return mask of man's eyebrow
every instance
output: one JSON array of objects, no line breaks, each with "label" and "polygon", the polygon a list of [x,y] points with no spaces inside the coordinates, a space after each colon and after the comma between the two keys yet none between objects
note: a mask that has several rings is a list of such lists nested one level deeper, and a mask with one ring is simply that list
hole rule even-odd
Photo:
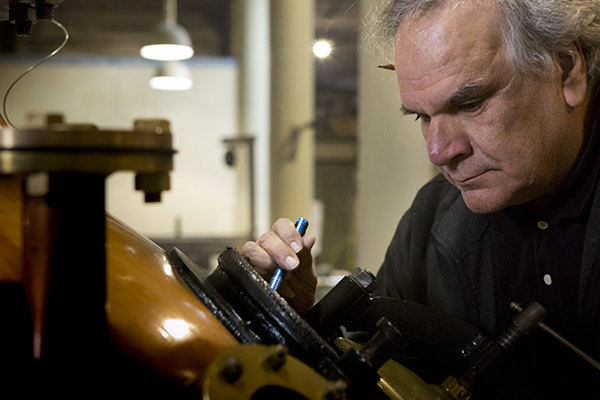
[{"label": "man's eyebrow", "polygon": [[485,88],[484,82],[480,81],[466,83],[458,88],[445,102],[445,108],[452,108],[456,106],[462,102],[466,98],[474,97],[482,93]]},{"label": "man's eyebrow", "polygon": [[[477,96],[484,93],[487,89],[483,81],[476,81],[464,84],[457,89],[452,94],[444,103],[445,108],[453,108],[460,104],[465,98],[469,98]],[[418,115],[422,113],[409,109],[402,105],[400,109],[402,115]]]}]

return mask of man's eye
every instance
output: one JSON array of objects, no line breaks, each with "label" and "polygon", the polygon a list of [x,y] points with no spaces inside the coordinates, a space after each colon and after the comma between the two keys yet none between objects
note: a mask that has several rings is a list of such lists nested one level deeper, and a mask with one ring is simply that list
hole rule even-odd
[{"label": "man's eye", "polygon": [[484,103],[484,100],[478,100],[476,101],[475,101],[463,104],[460,107],[460,111],[471,112],[472,112],[476,111],[480,109]]},{"label": "man's eye", "polygon": [[423,122],[430,122],[430,116],[425,114],[416,114],[415,122],[416,121],[421,120]]}]

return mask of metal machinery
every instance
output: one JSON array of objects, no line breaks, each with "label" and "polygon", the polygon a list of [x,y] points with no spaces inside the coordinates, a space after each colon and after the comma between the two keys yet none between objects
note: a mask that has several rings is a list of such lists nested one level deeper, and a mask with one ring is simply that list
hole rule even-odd
[{"label": "metal machinery", "polygon": [[[113,172],[125,170],[136,172],[136,188],[144,192],[146,201],[159,201],[161,191],[168,189],[174,151],[167,120],[136,121],[132,131],[105,131],[91,125],[70,125],[52,116],[46,129],[18,131],[5,126],[0,132],[0,337],[0,381],[6,393],[18,393],[19,398],[51,394],[66,398],[94,396],[201,398],[205,400],[286,398],[291,399],[469,399],[481,387],[489,386],[510,362],[510,354],[537,329],[545,313],[536,303],[517,314],[513,326],[496,340],[485,337],[473,326],[425,306],[393,299],[371,297],[376,281],[368,271],[358,270],[344,279],[302,318],[270,287],[233,248],[225,249],[219,258],[219,267],[211,274],[195,265],[177,248],[167,252],[105,213],[105,178]],[[46,15],[61,1],[10,1],[11,17],[24,35],[30,26],[28,11],[35,5]],[[338,336],[342,328],[349,332],[363,332],[352,341]]]},{"label": "metal machinery", "polygon": [[[507,363],[509,353],[535,329],[543,316],[542,308],[532,305],[515,317],[515,324],[496,341],[483,336],[473,327],[457,319],[421,305],[393,299],[370,297],[376,281],[368,271],[358,270],[335,287],[302,319],[234,249],[225,249],[219,258],[219,267],[209,275],[177,249],[166,252],[104,212],[104,178],[118,169],[136,171],[136,187],[144,192],[147,201],[159,201],[161,191],[168,189],[173,153],[168,123],[162,120],[136,121],[133,131],[104,131],[89,125],[69,125],[52,116],[46,129],[17,131],[6,127],[0,133],[0,249],[0,308],[3,327],[0,339],[3,385],[26,396],[51,393],[73,398],[87,394],[168,395],[179,398],[228,399],[294,398],[301,399],[467,399],[478,386],[487,385]],[[390,358],[395,354],[420,361],[413,367],[448,377],[434,384],[427,384],[415,372]],[[368,332],[363,344],[337,336],[341,326],[348,331]]]},{"label": "metal machinery", "polygon": [[[289,392],[307,399],[444,399],[468,399],[481,386],[493,385],[494,380],[510,365],[510,354],[535,331],[546,314],[535,302],[517,315],[512,326],[496,340],[487,338],[470,325],[449,315],[418,304],[390,298],[371,297],[370,293],[376,286],[375,278],[367,271],[359,269],[338,284],[302,318],[271,288],[234,249],[227,249],[219,256],[219,267],[209,276],[174,248],[167,255],[178,275],[240,342],[272,346],[260,351],[244,346],[227,349],[213,361],[202,383],[205,399],[224,399],[228,398],[255,399],[258,392],[279,391],[286,387]],[[305,378],[290,370],[274,373],[287,364],[286,359],[303,362],[320,375],[312,384],[301,383]],[[368,332],[364,345],[341,337],[337,334],[341,325],[349,331]],[[414,372],[391,358],[397,355],[421,370],[440,383],[428,384]]]},{"label": "metal machinery", "polygon": [[[133,131],[102,131],[91,125],[67,125],[58,117],[50,117],[47,129],[19,131],[6,127],[0,132],[0,167],[2,190],[2,269],[0,275],[5,297],[2,309],[16,319],[5,321],[5,359],[15,361],[9,372],[17,379],[32,373],[51,385],[56,382],[55,367],[69,365],[70,374],[76,377],[98,370],[111,351],[106,311],[106,247],[105,178],[114,171],[127,170],[136,172],[136,188],[143,191],[147,201],[159,201],[161,191],[169,189],[169,172],[172,168],[173,152],[168,122],[162,120],[136,121]],[[29,357],[23,357],[18,345],[26,337],[30,338],[31,357],[40,361],[31,364]],[[95,359],[100,363],[89,363],[86,372],[78,369],[84,360]],[[28,302],[25,308],[19,294],[21,290]]]},{"label": "metal machinery", "polygon": [[[533,305],[517,316],[514,326],[497,340],[489,340],[468,324],[418,304],[369,296],[376,283],[370,272],[358,270],[341,282],[302,319],[233,248],[222,252],[217,270],[209,275],[174,248],[168,253],[104,213],[104,179],[116,170],[136,170],[136,185],[150,201],[159,199],[159,192],[168,188],[168,173],[172,164],[171,136],[166,121],[137,121],[133,131],[102,131],[92,126],[51,123],[46,130],[17,131],[6,128],[0,132],[0,249],[0,293],[3,327],[0,344],[3,384],[26,394],[55,393],[69,397],[89,393],[169,393],[184,397],[218,400],[271,398],[276,395],[302,399],[467,399],[478,384],[486,385],[506,362],[509,352],[538,326],[544,311]],[[428,385],[409,369],[390,359],[393,353],[419,354],[422,362],[449,376],[443,383]],[[341,326],[350,331],[376,332],[363,345],[335,336]]]}]

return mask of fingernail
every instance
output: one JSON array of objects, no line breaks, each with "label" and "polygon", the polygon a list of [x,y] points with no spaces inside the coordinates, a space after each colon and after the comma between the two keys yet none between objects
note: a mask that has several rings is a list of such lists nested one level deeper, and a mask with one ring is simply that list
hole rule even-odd
[{"label": "fingernail", "polygon": [[302,246],[297,242],[292,242],[290,245],[290,246],[296,253],[300,252],[301,249],[302,251]]},{"label": "fingernail", "polygon": [[286,266],[291,270],[295,269],[298,265],[299,264],[299,260],[298,259],[291,256],[287,256],[289,257],[286,257],[284,261],[285,261]]}]

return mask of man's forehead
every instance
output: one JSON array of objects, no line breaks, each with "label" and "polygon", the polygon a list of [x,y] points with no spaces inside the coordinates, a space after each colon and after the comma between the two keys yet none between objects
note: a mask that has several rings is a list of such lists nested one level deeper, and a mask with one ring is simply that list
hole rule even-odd
[{"label": "man's forehead", "polygon": [[429,54],[435,59],[444,61],[444,57],[452,57],[453,53],[465,49],[465,46],[482,45],[497,48],[502,40],[501,24],[498,15],[498,9],[480,1],[474,0],[470,2],[459,2],[451,6],[441,7],[408,17],[399,25],[396,40],[396,50],[401,49],[400,54],[408,48],[417,56]]},{"label": "man's forehead", "polygon": [[454,74],[468,75],[464,78],[471,80],[477,80],[479,72],[486,67],[485,63],[494,59],[502,51],[502,41],[497,19],[493,14],[474,15],[475,11],[481,11],[478,7],[464,5],[459,9],[441,9],[432,11],[427,14],[407,20],[400,25],[396,45],[395,68],[400,82],[412,86],[427,86],[428,79],[436,80],[445,75],[449,79]]}]

